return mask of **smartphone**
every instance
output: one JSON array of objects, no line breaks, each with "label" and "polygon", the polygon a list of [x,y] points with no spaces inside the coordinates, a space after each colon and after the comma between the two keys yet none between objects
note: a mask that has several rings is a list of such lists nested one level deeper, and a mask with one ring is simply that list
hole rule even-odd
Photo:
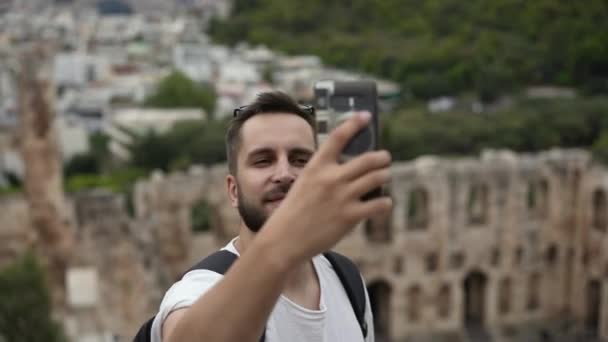
[{"label": "smartphone", "polygon": [[[379,121],[377,87],[374,81],[345,81],[324,80],[314,83],[314,102],[317,130],[317,137],[320,144],[327,138],[329,133],[344,121],[359,111],[369,111],[372,117],[368,126],[357,133],[340,154],[340,161],[344,162],[350,159],[368,151],[377,150],[379,146]],[[364,200],[377,197],[382,195],[382,189],[376,189],[361,198]]]}]

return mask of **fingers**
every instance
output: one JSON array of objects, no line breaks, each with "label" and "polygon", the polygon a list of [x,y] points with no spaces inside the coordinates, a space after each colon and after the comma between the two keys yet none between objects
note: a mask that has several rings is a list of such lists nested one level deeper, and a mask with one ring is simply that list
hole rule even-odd
[{"label": "fingers", "polygon": [[391,156],[389,152],[385,151],[374,151],[365,153],[350,160],[343,165],[344,172],[343,177],[347,180],[351,180],[361,176],[372,170],[389,167],[391,162]]},{"label": "fingers", "polygon": [[382,196],[377,198],[366,201],[359,202],[353,210],[354,216],[356,216],[358,222],[365,219],[378,215],[383,215],[388,214],[392,210],[393,204],[392,199],[386,196]]},{"label": "fingers", "polygon": [[337,161],[338,157],[349,141],[362,129],[369,123],[371,116],[370,112],[359,112],[358,114],[351,117],[332,131],[325,142],[321,147],[318,152],[321,158],[326,160]]},{"label": "fingers", "polygon": [[355,180],[349,185],[348,190],[350,194],[358,199],[367,193],[377,188],[381,187],[387,183],[391,180],[391,176],[390,169],[386,168],[382,168],[370,172],[362,176]]}]

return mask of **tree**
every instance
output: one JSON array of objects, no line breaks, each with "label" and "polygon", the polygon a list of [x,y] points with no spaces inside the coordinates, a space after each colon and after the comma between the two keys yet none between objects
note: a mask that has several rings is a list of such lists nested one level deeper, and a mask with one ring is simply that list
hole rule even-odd
[{"label": "tree", "polygon": [[210,115],[214,112],[216,96],[212,87],[200,85],[191,80],[184,74],[178,71],[174,71],[162,80],[159,84],[155,92],[144,101],[144,106],[148,107],[167,108],[200,108],[204,110]]},{"label": "tree", "polygon": [[53,321],[51,315],[51,298],[45,283],[44,271],[32,255],[28,254],[24,256],[11,265],[0,271],[0,341],[38,342],[36,341],[61,342],[67,341],[60,325]]},{"label": "tree", "polygon": [[131,154],[131,167],[147,170],[160,169],[166,171],[186,168],[192,164],[201,164],[210,165],[225,162],[224,135],[227,123],[226,121],[218,121],[189,120],[178,122],[166,133],[160,134],[150,131],[141,135],[130,133],[133,141],[128,147]]},{"label": "tree", "polygon": [[593,154],[596,159],[600,162],[606,165],[608,165],[608,131],[604,132],[603,132],[599,139],[595,142],[592,148]]}]

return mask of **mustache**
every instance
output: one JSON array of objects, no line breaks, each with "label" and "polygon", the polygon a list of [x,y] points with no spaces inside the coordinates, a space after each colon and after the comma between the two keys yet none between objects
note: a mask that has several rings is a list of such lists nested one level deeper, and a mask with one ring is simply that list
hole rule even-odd
[{"label": "mustache", "polygon": [[291,187],[291,184],[280,184],[266,193],[263,197],[263,202],[273,201],[277,199],[285,197]]}]

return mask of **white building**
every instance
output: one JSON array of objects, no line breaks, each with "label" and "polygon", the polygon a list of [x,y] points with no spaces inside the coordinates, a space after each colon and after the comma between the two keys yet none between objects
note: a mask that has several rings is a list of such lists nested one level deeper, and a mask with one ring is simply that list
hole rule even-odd
[{"label": "white building", "polygon": [[258,84],[261,80],[261,76],[256,67],[252,64],[236,58],[233,58],[219,65],[219,76],[218,83],[231,84],[242,84],[246,86],[252,86]]},{"label": "white building", "polygon": [[97,43],[106,44],[112,44],[123,43],[134,39],[143,33],[145,24],[143,16],[138,15],[134,15],[132,16],[104,16],[100,17],[97,23],[97,29],[94,37]]},{"label": "white building", "polygon": [[66,162],[76,155],[85,153],[90,150],[89,139],[89,134],[85,125],[82,121],[74,118],[64,116],[56,118],[56,124],[63,162]]},{"label": "white building", "polygon": [[107,59],[99,56],[93,56],[81,53],[62,53],[55,56],[54,65],[54,75],[56,86],[79,87],[85,86],[89,83],[105,79],[109,76],[110,67]]},{"label": "white building", "polygon": [[89,88],[83,91],[71,91],[67,92],[58,104],[59,107],[57,111],[62,115],[79,120],[89,132],[101,131],[106,114],[109,110],[112,94],[112,90],[108,88]]},{"label": "white building", "polygon": [[197,82],[209,82],[212,80],[214,69],[213,64],[208,47],[196,44],[180,44],[175,47],[173,51],[173,63],[176,69],[187,75],[191,79]]}]

